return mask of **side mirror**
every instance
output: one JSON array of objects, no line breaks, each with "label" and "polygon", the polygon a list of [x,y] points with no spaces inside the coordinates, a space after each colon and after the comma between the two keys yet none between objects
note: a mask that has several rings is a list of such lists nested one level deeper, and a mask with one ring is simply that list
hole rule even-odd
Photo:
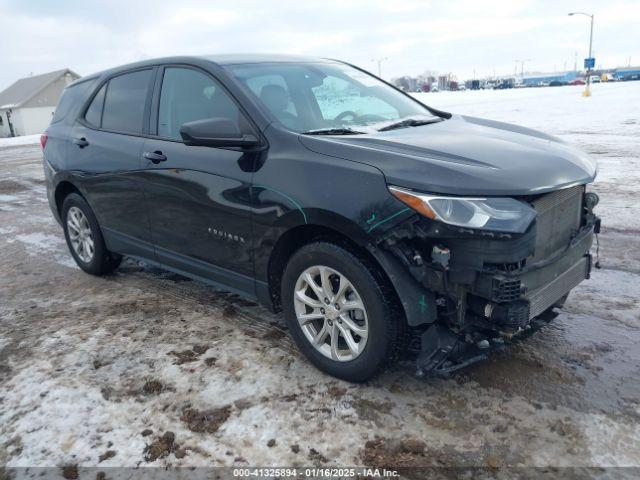
[{"label": "side mirror", "polygon": [[186,123],[181,126],[180,133],[184,144],[191,146],[232,147],[239,147],[246,148],[258,146],[260,142],[254,135],[243,135],[238,125],[230,119],[226,118],[211,118]]}]

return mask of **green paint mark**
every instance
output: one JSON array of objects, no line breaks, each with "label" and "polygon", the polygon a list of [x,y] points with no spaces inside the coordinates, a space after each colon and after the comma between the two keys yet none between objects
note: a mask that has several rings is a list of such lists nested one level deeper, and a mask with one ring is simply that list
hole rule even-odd
[{"label": "green paint mark", "polygon": [[370,225],[375,219],[376,218],[376,214],[374,213],[372,213],[370,218],[365,222]]},{"label": "green paint mark", "polygon": [[249,188],[260,188],[271,191],[280,195],[284,197],[288,200],[300,211],[304,218],[305,224],[308,224],[308,220],[306,214],[301,206],[298,202],[288,195],[282,192],[266,186],[262,185],[254,185]]},{"label": "green paint mark", "polygon": [[427,306],[424,295],[421,295],[418,305],[420,306],[421,313],[425,314],[425,310]]},{"label": "green paint mark", "polygon": [[398,216],[403,213],[411,210],[410,208],[406,208],[378,222],[373,225],[368,229],[367,233],[369,233],[379,226]]}]

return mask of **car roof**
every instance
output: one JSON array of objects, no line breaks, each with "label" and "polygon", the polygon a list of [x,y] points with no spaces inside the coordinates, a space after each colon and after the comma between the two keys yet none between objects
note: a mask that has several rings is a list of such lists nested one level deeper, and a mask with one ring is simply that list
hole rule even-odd
[{"label": "car roof", "polygon": [[219,65],[247,64],[262,63],[320,63],[335,62],[335,60],[325,58],[296,55],[264,54],[224,54],[222,55],[210,55],[198,57],[214,62]]},{"label": "car roof", "polygon": [[164,57],[145,60],[118,66],[89,75],[73,82],[70,86],[80,83],[89,79],[113,74],[132,69],[167,63],[188,63],[195,60],[201,61],[204,60],[220,66],[236,65],[241,64],[276,63],[336,63],[340,61],[325,58],[304,56],[296,55],[262,54],[221,54],[219,55],[181,56]]}]

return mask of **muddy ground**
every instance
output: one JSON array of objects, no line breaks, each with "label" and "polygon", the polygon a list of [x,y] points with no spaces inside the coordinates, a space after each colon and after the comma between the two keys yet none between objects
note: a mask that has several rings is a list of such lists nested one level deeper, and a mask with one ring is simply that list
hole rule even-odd
[{"label": "muddy ground", "polygon": [[[280,317],[235,296],[127,259],[114,276],[92,278],[75,267],[46,202],[39,145],[0,148],[0,466],[114,466],[283,465],[490,466],[640,466],[640,230],[620,222],[608,230],[607,221],[620,213],[601,210],[605,226],[601,239],[602,268],[572,293],[562,315],[528,340],[459,373],[450,379],[415,378],[409,365],[398,365],[366,385],[353,385],[333,379],[312,368],[295,350]],[[603,180],[595,186],[613,204],[639,198],[619,185],[640,178],[638,153],[627,155],[625,180],[612,181],[620,154],[611,144],[603,154],[585,139],[580,146],[602,157]]]}]

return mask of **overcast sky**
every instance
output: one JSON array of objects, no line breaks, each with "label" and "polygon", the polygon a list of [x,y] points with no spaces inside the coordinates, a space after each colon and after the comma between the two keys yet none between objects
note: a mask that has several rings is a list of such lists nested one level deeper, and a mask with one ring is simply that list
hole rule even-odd
[{"label": "overcast sky", "polygon": [[0,0],[0,91],[20,77],[68,67],[82,75],[135,60],[178,54],[242,53],[252,52],[300,54],[340,58],[376,72],[377,66],[371,59],[387,57],[381,71],[385,78],[418,74],[426,70],[454,73],[461,79],[487,75],[514,73],[515,59],[529,59],[524,70],[549,71],[573,68],[576,52],[579,65],[587,54],[589,21],[586,17],[568,17],[567,12],[577,10],[595,13],[594,51],[598,66],[612,67],[626,64],[630,56],[632,64],[640,64],[640,1],[597,0],[513,1],[479,0],[289,0],[181,1],[113,0]]}]

